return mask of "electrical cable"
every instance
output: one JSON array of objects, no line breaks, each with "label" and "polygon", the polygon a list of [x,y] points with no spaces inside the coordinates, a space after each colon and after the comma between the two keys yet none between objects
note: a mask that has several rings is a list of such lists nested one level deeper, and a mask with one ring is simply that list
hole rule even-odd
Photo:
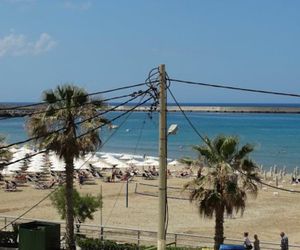
[{"label": "electrical cable", "polygon": [[[146,85],[146,83],[144,82],[142,83],[140,83],[116,88],[102,91],[94,92],[84,95],[85,96],[92,96],[102,94],[110,93],[116,91],[128,89],[132,88]],[[47,102],[41,102],[37,103],[23,105],[10,107],[3,108],[0,108],[0,111],[7,110],[13,110],[25,108],[32,107],[40,105],[47,104]],[[64,98],[62,99],[56,100],[56,102],[62,101],[65,100]],[[77,97],[73,97],[72,99],[76,98]],[[156,83],[154,82],[153,82],[151,83]]]},{"label": "electrical cable", "polygon": [[[15,146],[26,143],[31,141],[36,140],[43,137],[48,136],[55,133],[59,132],[65,129],[67,127],[62,127],[62,128],[52,131],[43,136],[38,136],[29,138],[25,140],[16,142],[11,144],[0,147],[0,150],[3,149],[9,148],[13,146]],[[89,120],[105,114],[111,111],[115,110],[120,107],[132,101],[142,95],[145,92],[140,92],[135,96],[125,102],[122,103],[112,108],[99,113],[93,117],[90,117],[86,119],[79,122],[75,123],[75,125],[78,125],[83,123]],[[146,92],[149,90],[145,91]]]},{"label": "electrical cable", "polygon": [[[12,116],[4,117],[0,118],[0,121],[10,119],[18,118],[35,115],[38,114],[46,113],[49,111],[47,110],[40,110],[42,111],[38,111],[27,113],[26,113],[16,116]],[[134,92],[132,93],[120,96],[108,98],[106,99],[101,99],[100,101],[104,103],[108,101],[110,101],[132,96],[138,93],[139,92]],[[55,111],[63,110],[69,108],[75,108],[92,104],[93,105],[94,103],[92,99],[92,102],[88,102],[83,104],[84,105],[75,105],[68,107],[55,108],[51,110],[52,112]]]},{"label": "electrical cable", "polygon": [[[110,120],[109,122],[112,122],[118,119],[128,113],[132,111],[143,104],[149,101],[153,97],[149,97],[149,98],[140,104],[136,105],[132,108],[117,116]],[[36,153],[30,155],[23,158],[21,158],[12,162],[2,164],[1,166],[4,167],[8,166],[17,162],[28,159],[36,155],[46,152],[48,150],[43,150]],[[76,137],[76,138],[80,138],[91,132],[92,132],[104,126],[106,126],[106,124],[101,124],[101,125],[94,128]],[[90,117],[89,119],[91,119]],[[57,132],[56,130],[55,132]],[[82,121],[81,122],[82,124]]]},{"label": "electrical cable", "polygon": [[[204,142],[204,143],[208,145],[208,144],[205,138],[201,135],[193,124],[182,109],[179,103],[178,102],[169,87],[168,90],[172,97],[174,101],[184,116],[186,120],[187,120],[191,127],[194,131]],[[275,189],[288,192],[295,193],[300,193],[300,191],[296,190],[292,190],[284,188],[282,188],[268,184],[260,180],[255,180],[257,179],[253,180],[261,184],[269,187]],[[238,170],[241,174],[246,175],[246,174],[241,171]],[[251,179],[251,177],[247,176],[247,177]]]},{"label": "electrical cable", "polygon": [[191,127],[194,131],[201,139],[202,140],[206,143],[207,143],[205,137],[204,137],[200,134],[196,128],[187,116],[184,110],[183,110],[178,102],[170,89],[169,87],[168,90],[174,101],[177,106],[180,110],[182,114],[183,114],[185,118],[188,122]]},{"label": "electrical cable", "polygon": [[[57,191],[59,187],[57,187],[48,194],[33,206],[32,207],[28,209],[23,213],[4,227],[0,229],[0,231],[4,230],[5,229],[12,224],[21,218],[32,210],[40,204],[45,200],[52,194],[56,191]],[[100,149],[108,142],[117,131],[125,122],[129,117],[131,114],[130,112],[124,121],[121,124],[106,140],[101,146]],[[91,159],[92,155],[80,166],[79,170],[80,169]]]},{"label": "electrical cable", "polygon": [[203,86],[210,87],[226,89],[241,91],[250,92],[267,94],[284,96],[295,97],[300,97],[300,94],[296,94],[290,93],[280,92],[264,90],[253,89],[247,88],[235,87],[226,85],[214,84],[210,84],[206,83],[198,82],[183,80],[169,78],[168,80],[172,82],[184,83],[186,84]]},{"label": "electrical cable", "polygon": [[[121,186],[118,194],[116,198],[113,206],[111,210],[110,209],[110,213],[107,218],[105,223],[104,224],[104,225],[108,225],[107,224],[111,217],[114,209],[120,196],[122,190],[124,186],[124,181]],[[129,113],[125,120],[124,120],[118,128],[118,129],[125,123],[132,113]],[[142,99],[146,96],[143,96],[140,101],[139,104],[142,104]]]},{"label": "electrical cable", "polygon": [[136,145],[134,149],[134,154],[135,156],[136,152],[141,140],[143,132],[146,122],[146,120],[148,113],[145,113],[145,115],[144,119],[142,123],[142,127],[140,129]]}]

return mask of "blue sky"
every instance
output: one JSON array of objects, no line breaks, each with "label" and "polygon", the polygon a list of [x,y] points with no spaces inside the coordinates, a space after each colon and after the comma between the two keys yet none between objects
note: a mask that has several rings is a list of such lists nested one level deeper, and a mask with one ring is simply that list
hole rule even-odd
[{"label": "blue sky", "polygon": [[[39,101],[43,90],[53,88],[61,83],[72,82],[85,88],[90,92],[103,90],[145,81],[148,71],[162,63],[166,64],[169,77],[202,82],[226,84],[240,87],[265,89],[277,91],[300,93],[300,1],[292,0],[237,1],[193,0],[150,0],[102,1],[96,0],[0,0],[0,101]],[[177,100],[184,102],[300,102],[293,98],[243,93],[177,84],[173,83],[172,88]]]}]

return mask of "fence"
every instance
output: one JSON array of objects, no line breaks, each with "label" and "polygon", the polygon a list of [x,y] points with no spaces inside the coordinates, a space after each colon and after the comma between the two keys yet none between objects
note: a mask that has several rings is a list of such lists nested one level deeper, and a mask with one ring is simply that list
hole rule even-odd
[{"label": "fence", "polygon": [[[149,246],[157,244],[157,234],[155,231],[145,230],[130,228],[111,226],[99,226],[91,224],[81,224],[80,228],[80,232],[77,232],[77,234],[83,234],[89,237],[100,238],[112,240],[119,242],[135,243],[138,245],[147,245]],[[167,244],[174,244],[175,246],[186,247],[213,247],[214,241],[213,237],[209,236],[205,236],[196,234],[174,233],[167,233],[166,238]],[[9,225],[5,230],[12,230],[10,223],[16,219],[16,217],[10,216],[0,216],[0,225],[2,229],[5,225]],[[22,218],[18,220],[18,223],[22,223],[34,220],[49,222],[59,223],[61,226],[61,234],[63,235],[65,232],[65,223],[61,221],[49,221],[41,219]],[[280,249],[280,245],[272,242],[261,241],[260,243],[261,249],[277,250]],[[224,243],[229,244],[242,244],[243,239],[226,238]],[[300,245],[290,244],[289,247],[290,250],[300,250]]]}]

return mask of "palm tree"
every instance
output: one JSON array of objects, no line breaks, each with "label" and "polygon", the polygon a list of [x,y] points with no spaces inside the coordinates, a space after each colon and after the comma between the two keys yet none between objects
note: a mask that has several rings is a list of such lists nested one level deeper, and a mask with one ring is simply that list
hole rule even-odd
[{"label": "palm tree", "polygon": [[[101,107],[101,101],[94,102],[90,100],[85,90],[76,86],[67,84],[59,87],[53,90],[45,91],[42,99],[47,103],[42,108],[45,112],[38,112],[29,118],[27,125],[30,136],[39,137],[36,141],[37,145],[42,149],[52,150],[65,161],[66,184],[66,237],[67,249],[71,250],[75,249],[74,232],[74,226],[73,189],[73,177],[74,167],[73,163],[76,158],[88,152],[95,151],[101,144],[98,131],[96,128],[106,121],[100,117],[97,117],[97,108]],[[80,121],[86,121],[79,124]]]},{"label": "palm tree", "polygon": [[186,184],[184,188],[190,190],[190,201],[196,201],[199,208],[200,215],[211,218],[215,215],[215,226],[214,249],[218,250],[220,245],[224,243],[224,212],[228,215],[232,215],[235,209],[236,214],[240,211],[242,215],[246,206],[246,200],[248,192],[256,196],[258,191],[258,186],[259,178],[256,164],[247,157],[253,151],[253,147],[249,143],[239,148],[239,143],[237,137],[227,136],[219,136],[212,140],[205,138],[206,145],[193,146],[199,155],[199,159],[203,160],[206,167],[206,174],[201,174],[195,179]]}]

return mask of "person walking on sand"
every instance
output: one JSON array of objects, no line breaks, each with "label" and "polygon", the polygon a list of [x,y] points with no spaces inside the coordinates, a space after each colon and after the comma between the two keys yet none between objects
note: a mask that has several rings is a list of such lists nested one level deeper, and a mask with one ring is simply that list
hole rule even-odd
[{"label": "person walking on sand", "polygon": [[258,238],[257,234],[254,234],[254,243],[253,241],[254,250],[260,250],[260,242]]},{"label": "person walking on sand", "polygon": [[249,236],[248,232],[244,232],[244,248],[249,250],[250,249],[254,248],[253,247],[250,240],[249,239],[248,234]]},{"label": "person walking on sand", "polygon": [[284,234],[286,233],[282,232],[280,233],[281,239],[281,250],[288,250],[289,248],[288,241],[288,237]]}]

